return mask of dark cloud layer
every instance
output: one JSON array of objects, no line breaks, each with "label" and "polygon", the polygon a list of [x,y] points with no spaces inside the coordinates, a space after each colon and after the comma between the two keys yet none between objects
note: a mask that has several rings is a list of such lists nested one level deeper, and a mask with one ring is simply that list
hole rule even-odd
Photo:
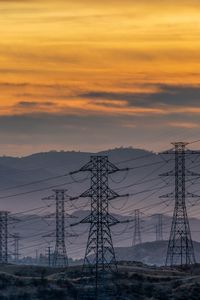
[{"label": "dark cloud layer", "polygon": [[34,108],[38,107],[38,108],[42,106],[55,106],[55,103],[49,101],[47,102],[38,102],[30,101],[32,102],[26,101],[20,101],[22,102],[18,102],[15,106],[19,108]]},{"label": "dark cloud layer", "polygon": [[[57,102],[45,101],[19,101],[16,105],[18,115],[0,116],[0,135],[1,153],[10,154],[18,154],[20,149],[20,153],[23,154],[45,149],[51,149],[100,150],[110,147],[121,146],[131,146],[155,149],[159,149],[162,144],[168,145],[171,140],[181,139],[190,140],[199,136],[200,121],[199,114],[194,114],[185,112],[179,113],[179,108],[184,107],[199,107],[200,86],[177,86],[156,84],[158,85],[152,87],[152,93],[147,94],[143,93],[119,93],[96,91],[82,94],[78,96],[103,105],[117,106],[119,100],[119,107],[122,100],[130,110],[134,105],[142,108],[151,107],[158,107],[162,106],[175,108],[167,114],[115,114],[87,114],[83,115],[79,112],[70,113],[66,108],[61,111],[56,111],[53,106]],[[53,107],[52,111],[48,111],[45,107]],[[32,145],[31,151],[28,145]],[[65,101],[74,101],[69,99]],[[104,100],[109,100],[108,103]]]},{"label": "dark cloud layer", "polygon": [[78,95],[83,98],[87,98],[95,100],[101,100],[105,99],[110,100],[123,100],[127,101],[130,106],[153,107],[159,105],[165,105],[182,106],[186,105],[191,106],[200,106],[200,86],[188,86],[168,85],[160,84],[155,87],[159,91],[146,94],[147,93],[136,93],[132,92],[122,93],[95,91]]}]

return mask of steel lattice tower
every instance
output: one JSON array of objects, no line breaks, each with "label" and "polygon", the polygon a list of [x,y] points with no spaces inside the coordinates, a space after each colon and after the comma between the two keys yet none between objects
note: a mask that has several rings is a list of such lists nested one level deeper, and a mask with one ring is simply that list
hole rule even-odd
[{"label": "steel lattice tower", "polygon": [[47,262],[48,267],[51,267],[51,246],[50,245],[46,248],[46,252]]},{"label": "steel lattice tower", "polygon": [[180,142],[172,143],[175,149],[168,151],[164,152],[164,154],[173,154],[175,157],[175,170],[161,175],[162,176],[174,176],[175,180],[175,192],[160,197],[164,198],[171,197],[175,198],[175,204],[172,223],[167,253],[166,261],[166,265],[172,266],[176,265],[185,266],[190,265],[195,263],[195,257],[194,250],[188,218],[187,214],[186,201],[186,197],[195,197],[197,196],[186,191],[186,176],[196,176],[199,175],[186,169],[186,154],[193,154],[198,153],[198,152],[186,150],[188,143]]},{"label": "steel lattice tower", "polygon": [[[65,228],[65,202],[68,197],[66,194],[66,190],[64,189],[56,189],[52,191],[54,191],[54,195],[51,196],[43,199],[44,200],[55,200],[56,202],[56,241],[54,254],[52,263],[53,267],[67,267],[68,265],[68,260],[65,241],[65,233],[66,235]],[[51,236],[53,235],[49,235],[49,237]],[[53,215],[55,214],[50,214]]]},{"label": "steel lattice tower", "polygon": [[131,246],[134,246],[138,244],[141,244],[142,243],[141,232],[141,228],[140,215],[140,211],[141,210],[137,209],[135,211],[134,224],[135,222],[134,227],[133,245]]},{"label": "steel lattice tower", "polygon": [[156,241],[162,241],[163,239],[163,215],[161,214],[157,214],[156,217],[157,217],[156,232]]},{"label": "steel lattice tower", "polygon": [[8,212],[6,211],[0,211],[0,264],[7,264],[8,262]]},{"label": "steel lattice tower", "polygon": [[19,233],[14,233],[16,234],[12,234],[14,235],[12,236],[14,240],[14,259],[15,263],[18,263],[19,259],[19,245],[20,237]]},{"label": "steel lattice tower", "polygon": [[80,195],[80,197],[91,197],[91,214],[79,223],[89,223],[90,227],[84,262],[83,268],[83,272],[89,269],[95,278],[95,299],[106,299],[105,284],[105,275],[117,271],[117,265],[110,227],[120,222],[109,213],[109,201],[118,197],[118,194],[109,188],[109,174],[120,171],[116,166],[109,162],[107,156],[91,156],[90,162],[84,166],[78,171],[73,173],[89,171],[91,174],[91,186],[87,191]]},{"label": "steel lattice tower", "polygon": [[54,255],[53,260],[53,266],[60,267],[64,267],[68,266],[68,259],[66,250],[65,239],[65,193],[66,191],[62,189],[63,190],[54,190],[55,194],[56,204],[56,243]]}]

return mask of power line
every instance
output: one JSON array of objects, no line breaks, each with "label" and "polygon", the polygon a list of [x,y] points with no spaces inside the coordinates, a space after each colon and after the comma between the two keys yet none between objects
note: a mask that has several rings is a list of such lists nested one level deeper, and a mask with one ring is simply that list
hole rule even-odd
[{"label": "power line", "polygon": [[124,163],[127,163],[128,162],[137,160],[145,158],[153,155],[153,156],[157,155],[154,153],[150,153],[140,156],[132,158],[129,159],[116,162],[114,162],[116,166],[117,165]]},{"label": "power line", "polygon": [[44,188],[33,190],[28,191],[14,194],[9,195],[5,196],[0,196],[0,199],[4,199],[13,198],[19,196],[25,195],[38,192],[45,191],[50,189],[59,187],[71,184],[75,183],[74,182],[74,181],[72,182],[68,182],[64,183],[51,186],[50,186],[46,188]]},{"label": "power line", "polygon": [[[30,182],[18,185],[16,185],[0,189],[0,192],[5,191],[21,188],[28,186],[37,184],[42,183],[53,180],[59,179],[64,177],[71,176],[73,180],[73,182],[81,182],[76,180],[72,177],[72,172],[68,172],[70,173],[65,173],[60,175],[48,177],[43,179]],[[134,158],[129,159],[129,160],[120,161],[116,164],[120,164],[127,161],[132,161],[142,159],[149,156],[153,155],[157,155],[154,153],[147,153],[149,154],[145,155]]]},{"label": "power line", "polygon": [[42,183],[53,180],[62,178],[70,175],[68,174],[70,173],[66,174],[55,176],[50,177],[39,180],[34,181],[27,183],[19,185],[17,185],[1,189],[0,188],[0,192],[3,191],[5,191],[15,189],[22,188],[28,186],[37,184]]},{"label": "power line", "polygon": [[187,143],[189,144],[192,144],[200,142],[200,138],[199,140],[195,140],[191,142]]}]

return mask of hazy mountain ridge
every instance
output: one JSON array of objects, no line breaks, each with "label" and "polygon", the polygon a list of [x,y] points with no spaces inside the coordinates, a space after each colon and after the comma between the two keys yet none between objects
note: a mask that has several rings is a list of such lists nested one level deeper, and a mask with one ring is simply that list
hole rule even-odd
[{"label": "hazy mountain ridge", "polygon": [[[111,229],[113,240],[113,244],[116,250],[118,260],[141,261],[148,264],[155,264],[162,265],[165,259],[167,248],[167,243],[166,241],[169,237],[169,233],[171,225],[171,217],[164,216],[165,226],[167,226],[167,231],[165,228],[163,233],[164,241],[156,241],[156,233],[154,229],[156,220],[154,216],[144,219],[144,225],[141,229],[142,244],[132,247],[134,231],[134,223],[117,225],[112,227]],[[55,244],[55,236],[51,235],[55,230],[56,225],[55,222],[55,217],[51,218],[52,219],[45,218],[46,212],[41,214],[42,215],[30,214],[22,216],[17,215],[19,222],[15,222],[13,229],[12,222],[9,228],[10,233],[19,232],[21,236],[20,247],[20,253],[24,255],[30,255],[35,256],[35,250],[38,249],[42,254],[50,242],[53,251]],[[89,215],[89,210],[76,210],[71,215],[77,218],[70,219],[66,216],[66,246],[68,255],[70,258],[77,259],[84,257],[89,230],[89,224],[81,224],[77,226],[71,227],[70,224],[76,223]],[[200,226],[200,219],[191,219],[191,230],[195,232]],[[195,245],[198,262],[200,262],[200,248],[198,242],[195,242]],[[124,216],[115,214],[114,215],[118,220],[123,221],[128,218]],[[199,234],[194,234],[193,239],[200,242]],[[50,234],[50,238],[42,238],[42,236]],[[69,234],[77,234],[79,236],[69,237]],[[9,245],[9,251],[11,251],[13,247]],[[149,226],[151,229],[151,234],[149,231]]]},{"label": "hazy mountain ridge", "polygon": [[[120,162],[119,167],[137,166],[154,162],[157,162],[159,159],[156,154],[152,153],[148,156],[149,152],[145,150],[126,148],[120,148],[96,153],[77,152],[73,151],[67,152],[62,151],[58,152],[52,151],[45,153],[39,153],[20,158],[6,157],[0,157],[0,196],[2,196],[2,206],[11,211],[15,211],[15,206],[10,202],[17,203],[17,209],[27,209],[39,206],[41,206],[40,198],[48,194],[54,185],[63,184],[74,181],[70,176],[44,182],[40,184],[36,184],[21,188],[18,188],[4,191],[3,189],[47,178],[62,174],[66,174],[71,171],[77,170],[82,166],[89,161],[91,155],[108,155],[111,162],[116,163]],[[30,191],[31,190],[44,189],[49,187],[49,191],[42,193],[31,193],[26,196],[11,198],[7,201],[4,201],[3,197],[12,194]],[[139,179],[143,176],[144,170],[137,168],[137,173],[129,172],[127,180],[121,183],[127,185]],[[71,194],[78,193],[87,188],[89,181],[82,184],[76,183],[70,186],[66,186]],[[77,180],[85,178],[87,174],[78,174],[73,177]],[[113,175],[113,179],[120,179],[124,177],[124,173]],[[151,169],[147,167],[145,173],[151,170]],[[113,188],[120,185],[113,184]],[[123,164],[122,161],[126,161]]]},{"label": "hazy mountain ridge", "polygon": [[[158,265],[162,266],[165,265],[166,256],[167,252],[168,241],[154,241],[150,242],[147,242],[137,245],[133,247],[121,247],[115,248],[116,256],[117,260],[120,261],[136,261],[141,262],[148,265]],[[195,241],[192,243],[194,244],[194,248],[196,259],[196,260],[199,264],[200,260],[200,243]]]},{"label": "hazy mountain ridge", "polygon": [[[22,157],[14,157],[0,156],[0,164],[9,167],[23,169],[31,168],[34,169],[38,164],[42,167],[47,169],[56,166],[57,168],[61,167],[62,168],[65,163],[67,168],[69,163],[69,166],[76,165],[80,162],[80,166],[86,162],[87,162],[91,155],[108,155],[110,160],[115,163],[123,159],[127,159],[139,157],[147,154],[154,153],[147,150],[130,148],[117,148],[115,149],[107,150],[95,153],[91,152],[63,151],[53,151],[37,153],[28,156]],[[156,152],[155,155],[156,158]]]}]

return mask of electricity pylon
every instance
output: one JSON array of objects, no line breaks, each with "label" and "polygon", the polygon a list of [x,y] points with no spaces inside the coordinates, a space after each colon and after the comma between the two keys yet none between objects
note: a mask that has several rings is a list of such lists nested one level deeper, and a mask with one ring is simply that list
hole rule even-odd
[{"label": "electricity pylon", "polygon": [[48,267],[51,267],[52,265],[51,260],[52,262],[51,255],[51,248],[50,243],[46,249],[46,253],[47,263]]},{"label": "electricity pylon", "polygon": [[[78,171],[70,173],[73,174],[80,172],[91,172],[91,187],[86,192],[82,193],[79,197],[91,197],[91,210],[90,215],[78,223],[72,225],[90,223],[90,227],[83,268],[83,273],[89,269],[94,277],[95,282],[94,283],[95,291],[91,299],[107,299],[106,284],[105,277],[112,273],[117,271],[117,264],[112,239],[110,227],[120,222],[109,213],[109,201],[121,196],[109,188],[109,174],[121,171],[114,164],[110,163],[107,156],[91,156],[90,161]],[[71,199],[72,201],[78,197],[76,197]],[[89,294],[86,298],[85,299],[89,299]],[[80,296],[82,300],[84,297]]]},{"label": "electricity pylon", "polygon": [[66,189],[56,189],[52,191],[54,191],[54,195],[52,195],[48,197],[43,199],[44,200],[56,200],[56,240],[55,249],[53,257],[53,261],[52,263],[53,267],[67,267],[68,265],[68,260],[65,241],[65,202],[69,197],[66,193]]},{"label": "electricity pylon", "polygon": [[8,262],[8,214],[10,214],[6,211],[0,211],[0,264],[7,264]]},{"label": "electricity pylon", "polygon": [[140,214],[140,210],[138,209],[135,210],[134,223],[135,223],[134,226],[134,233],[132,246],[134,246],[138,244],[141,244],[142,243],[141,232],[141,227]]},{"label": "electricity pylon", "polygon": [[191,198],[200,197],[186,191],[186,177],[191,176],[196,177],[200,175],[186,169],[186,155],[193,154],[200,154],[196,151],[185,150],[188,143],[182,142],[176,142],[171,144],[175,147],[173,149],[162,153],[163,154],[172,154],[175,159],[175,169],[169,172],[163,174],[160,176],[173,176],[175,179],[175,191],[166,195],[160,197],[163,198],[175,198],[175,204],[172,223],[167,253],[166,261],[166,265],[172,266],[176,265],[185,266],[190,265],[195,263],[195,257],[193,244],[189,223],[187,212],[186,203],[186,198]]},{"label": "electricity pylon", "polygon": [[20,237],[19,233],[14,233],[12,236],[12,237],[14,240],[13,247],[14,245],[14,254],[13,252],[14,256],[14,260],[16,264],[17,263],[19,262],[19,245]]},{"label": "electricity pylon", "polygon": [[156,230],[156,241],[162,241],[163,239],[163,215],[161,214],[156,214],[157,219]]}]

